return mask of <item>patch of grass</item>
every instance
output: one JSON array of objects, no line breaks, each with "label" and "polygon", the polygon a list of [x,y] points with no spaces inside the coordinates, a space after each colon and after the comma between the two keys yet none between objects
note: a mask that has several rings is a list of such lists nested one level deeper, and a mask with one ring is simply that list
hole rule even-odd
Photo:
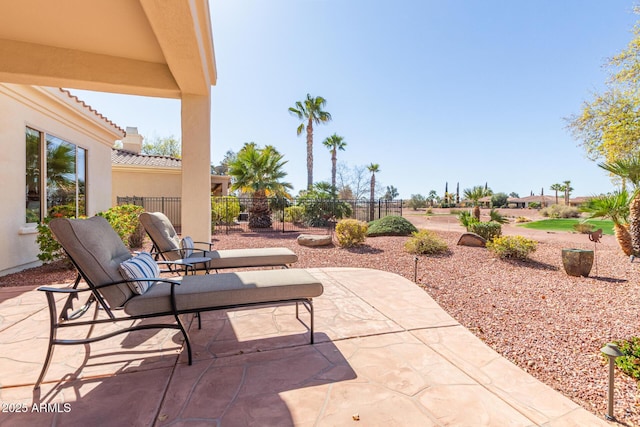
[{"label": "patch of grass", "polygon": [[[567,232],[575,232],[574,225],[582,222],[578,219],[546,219],[517,225],[521,227],[532,229],[548,231]],[[613,222],[609,220],[589,220],[585,223],[593,225],[596,230],[602,228],[604,234],[613,235]]]}]

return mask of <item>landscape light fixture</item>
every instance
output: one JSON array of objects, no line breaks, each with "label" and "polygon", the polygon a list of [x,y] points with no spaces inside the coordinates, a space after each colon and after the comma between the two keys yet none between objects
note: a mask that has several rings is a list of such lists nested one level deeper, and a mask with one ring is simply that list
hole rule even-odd
[{"label": "landscape light fixture", "polygon": [[613,343],[608,343],[600,350],[603,354],[607,356],[609,360],[609,374],[608,397],[608,410],[605,416],[606,420],[615,420],[614,411],[614,403],[613,399],[614,387],[614,367],[616,357],[624,356],[617,345]]}]

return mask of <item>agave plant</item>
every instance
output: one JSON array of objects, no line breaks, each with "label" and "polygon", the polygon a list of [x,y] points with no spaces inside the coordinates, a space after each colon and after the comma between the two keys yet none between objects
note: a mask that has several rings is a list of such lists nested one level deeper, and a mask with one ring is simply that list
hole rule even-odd
[{"label": "agave plant", "polygon": [[581,210],[588,213],[590,218],[606,218],[611,219],[614,224],[614,233],[620,247],[625,254],[629,256],[634,254],[631,235],[629,231],[628,223],[630,207],[629,205],[630,199],[628,192],[625,190],[621,190],[606,195],[602,195],[591,199],[588,203],[581,208]]}]

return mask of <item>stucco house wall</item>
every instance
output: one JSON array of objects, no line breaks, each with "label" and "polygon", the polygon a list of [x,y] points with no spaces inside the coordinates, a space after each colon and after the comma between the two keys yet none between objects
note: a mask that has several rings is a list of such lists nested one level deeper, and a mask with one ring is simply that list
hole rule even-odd
[{"label": "stucco house wall", "polygon": [[39,250],[36,243],[36,223],[27,223],[25,211],[26,201],[26,140],[25,133],[27,127],[55,136],[87,150],[87,161],[86,194],[87,212],[90,216],[111,206],[111,148],[116,140],[122,139],[124,131],[66,91],[56,88],[9,84],[0,84],[0,185],[2,189],[2,202],[0,206],[0,254],[0,275],[37,265]]},{"label": "stucco house wall", "polygon": [[117,197],[131,196],[148,197],[181,197],[182,177],[181,169],[171,168],[141,167],[125,167],[114,165],[112,171],[112,195],[111,202],[113,206],[117,205]]}]

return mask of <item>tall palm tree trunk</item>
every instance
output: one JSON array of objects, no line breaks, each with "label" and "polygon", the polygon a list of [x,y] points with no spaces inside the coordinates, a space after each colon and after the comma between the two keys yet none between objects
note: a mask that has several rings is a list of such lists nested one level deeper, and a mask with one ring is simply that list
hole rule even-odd
[{"label": "tall palm tree trunk", "polygon": [[374,201],[375,193],[375,174],[372,174],[372,177],[370,183],[370,221],[374,221],[375,207],[375,199]]},{"label": "tall palm tree trunk", "polygon": [[629,233],[630,233],[633,251],[633,255],[640,256],[640,192],[637,192],[631,201],[629,208]]},{"label": "tall palm tree trunk", "polygon": [[634,254],[632,243],[631,235],[629,231],[628,227],[618,223],[614,223],[614,233],[617,241],[621,249],[625,255],[629,256]]},{"label": "tall palm tree trunk", "polygon": [[334,148],[331,153],[332,169],[332,173],[331,171],[332,177],[332,189],[335,193],[336,191],[336,185],[337,165],[337,160],[336,149]]},{"label": "tall palm tree trunk", "polygon": [[480,208],[478,204],[477,203],[474,207],[473,212],[473,216],[478,220],[480,220],[480,215],[481,213]]},{"label": "tall palm tree trunk", "polygon": [[264,191],[256,191],[252,197],[252,205],[249,214],[249,228],[269,228],[272,226],[271,213],[266,195]]},{"label": "tall palm tree trunk", "polygon": [[311,190],[313,186],[313,129],[312,120],[313,119],[309,118],[307,129],[307,186],[307,190]]}]

